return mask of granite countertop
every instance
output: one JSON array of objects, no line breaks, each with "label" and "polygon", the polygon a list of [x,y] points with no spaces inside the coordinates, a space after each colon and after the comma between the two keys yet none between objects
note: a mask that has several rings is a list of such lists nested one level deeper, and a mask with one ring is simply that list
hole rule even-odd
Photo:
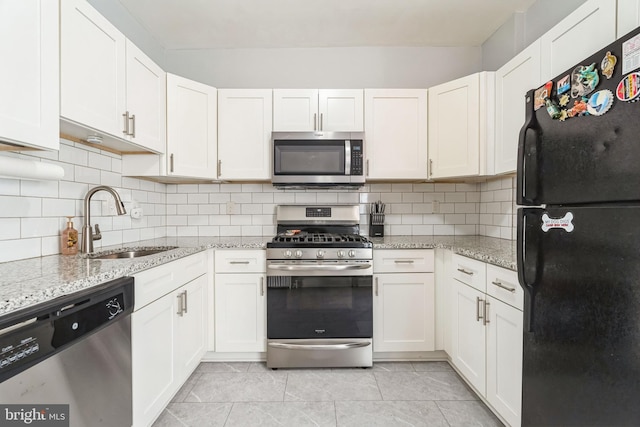
[{"label": "granite countertop", "polygon": [[[140,258],[108,260],[90,259],[81,255],[67,256],[57,255],[0,263],[0,316],[43,302],[97,285],[184,257],[211,248],[263,249],[271,237],[166,237],[104,248],[100,252],[116,251],[131,248],[151,248],[163,246],[175,246],[179,248]],[[391,236],[382,238],[372,238],[374,248],[406,249],[411,248],[445,248],[459,254],[510,269],[515,270],[515,242],[500,239],[478,236]]]}]

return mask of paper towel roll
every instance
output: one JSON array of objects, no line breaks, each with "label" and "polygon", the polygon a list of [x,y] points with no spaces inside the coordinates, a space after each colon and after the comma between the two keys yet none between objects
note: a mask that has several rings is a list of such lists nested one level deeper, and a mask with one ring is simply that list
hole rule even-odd
[{"label": "paper towel roll", "polygon": [[64,169],[60,166],[48,163],[38,161],[21,159],[12,157],[0,156],[0,177],[31,180],[59,180],[64,177]]}]

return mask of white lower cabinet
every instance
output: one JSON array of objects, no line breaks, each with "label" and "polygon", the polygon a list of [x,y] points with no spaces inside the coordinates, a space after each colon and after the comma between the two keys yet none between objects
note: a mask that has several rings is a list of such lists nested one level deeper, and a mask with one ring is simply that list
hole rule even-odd
[{"label": "white lower cabinet", "polygon": [[375,250],[374,255],[374,300],[373,311],[374,323],[373,327],[374,335],[373,343],[375,352],[435,351],[435,300],[434,255],[432,250]]},{"label": "white lower cabinet", "polygon": [[[210,278],[207,274],[205,253],[199,253],[140,273],[135,275],[135,288],[137,305],[132,316],[132,375],[133,425],[137,427],[151,425],[198,365],[205,351],[207,300],[207,284]],[[166,292],[168,286],[173,289]]]},{"label": "white lower cabinet", "polygon": [[[516,272],[491,265],[486,264],[457,255],[453,255],[450,284],[452,297],[451,302],[451,360],[454,366],[473,388],[485,399],[498,415],[512,427],[520,426],[521,422],[522,352],[523,336],[522,290],[518,284]],[[479,280],[478,274],[483,273],[484,280]]]},{"label": "white lower cabinet", "polygon": [[266,352],[266,283],[265,250],[221,250],[215,252],[215,304],[214,308],[215,316],[215,352]]}]

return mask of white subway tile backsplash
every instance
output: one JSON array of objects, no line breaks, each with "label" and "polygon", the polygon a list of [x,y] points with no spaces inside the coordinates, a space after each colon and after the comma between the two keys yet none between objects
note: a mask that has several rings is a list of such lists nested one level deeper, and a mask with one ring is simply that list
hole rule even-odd
[{"label": "white subway tile backsplash", "polygon": [[402,202],[405,203],[422,203],[424,199],[423,197],[423,193],[417,192],[413,193],[413,192],[409,193],[402,193]]},{"label": "white subway tile backsplash", "polygon": [[251,193],[231,193],[230,196],[230,200],[238,204],[249,203],[251,203]]},{"label": "white subway tile backsplash", "polygon": [[88,155],[88,166],[94,168],[107,171],[111,171],[112,163],[112,158],[108,156],[103,155],[99,153],[89,152]]},{"label": "white subway tile backsplash", "polygon": [[447,203],[455,203],[466,202],[466,194],[465,192],[457,193],[453,193],[447,192],[449,193],[445,193],[445,200],[443,200]]},{"label": "white subway tile backsplash", "polygon": [[241,226],[236,225],[232,226],[228,225],[230,226],[220,226],[220,236],[240,236],[241,234],[241,230],[242,230]]},{"label": "white subway tile backsplash", "polygon": [[64,144],[60,144],[58,156],[59,161],[81,166],[88,166],[88,156],[90,152],[87,147],[81,148],[77,148],[73,146]]},{"label": "white subway tile backsplash", "polygon": [[20,218],[0,218],[0,240],[19,239],[21,230],[20,229]]},{"label": "white subway tile backsplash", "polygon": [[252,203],[257,204],[270,203],[272,204],[274,200],[274,195],[275,194],[271,193],[253,192],[251,198],[252,196]]},{"label": "white subway tile backsplash", "polygon": [[37,238],[32,238],[28,239],[4,240],[0,241],[0,262],[5,262],[41,256],[41,239]]},{"label": "white subway tile backsplash", "polygon": [[74,180],[77,182],[82,182],[92,184],[101,184],[101,180],[100,171],[96,169],[94,169],[87,167],[75,165],[74,168],[74,176],[75,176]]},{"label": "white subway tile backsplash", "polygon": [[59,190],[58,181],[42,181],[22,180],[20,183],[20,196],[43,197],[48,197],[57,198],[59,195]]},{"label": "white subway tile backsplash", "polygon": [[63,228],[61,224],[65,224],[66,229],[66,224],[65,220],[56,218],[21,218],[20,235],[21,238],[26,238],[50,236],[58,236]]},{"label": "white subway tile backsplash", "polygon": [[245,215],[252,214],[261,214],[262,212],[262,205],[260,204],[242,204],[241,207],[241,214]]},{"label": "white subway tile backsplash", "polygon": [[177,186],[177,192],[180,193],[197,193],[198,191],[198,184],[182,184]]},{"label": "white subway tile backsplash", "polygon": [[453,225],[434,225],[434,235],[455,235],[455,226]]},{"label": "white subway tile backsplash", "polygon": [[20,180],[0,178],[0,194],[5,195],[13,195],[17,196],[20,195],[20,185],[21,181]]},{"label": "white subway tile backsplash", "polygon": [[194,193],[196,194],[188,194],[187,203],[192,204],[204,204],[208,203],[209,199],[209,195],[205,193],[203,194]]},{"label": "white subway tile backsplash", "polygon": [[30,197],[4,196],[0,196],[0,206],[3,206],[0,210],[0,217],[10,218],[13,217],[38,217],[42,215],[42,199]]}]

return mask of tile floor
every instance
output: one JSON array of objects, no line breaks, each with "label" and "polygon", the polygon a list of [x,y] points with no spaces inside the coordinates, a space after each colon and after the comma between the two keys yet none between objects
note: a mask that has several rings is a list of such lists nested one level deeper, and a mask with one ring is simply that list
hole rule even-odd
[{"label": "tile floor", "polygon": [[203,362],[159,417],[153,427],[183,426],[368,426],[444,426],[504,426],[464,383],[446,362],[391,362],[375,363],[373,369],[289,369],[269,370],[264,363],[237,363]]}]

